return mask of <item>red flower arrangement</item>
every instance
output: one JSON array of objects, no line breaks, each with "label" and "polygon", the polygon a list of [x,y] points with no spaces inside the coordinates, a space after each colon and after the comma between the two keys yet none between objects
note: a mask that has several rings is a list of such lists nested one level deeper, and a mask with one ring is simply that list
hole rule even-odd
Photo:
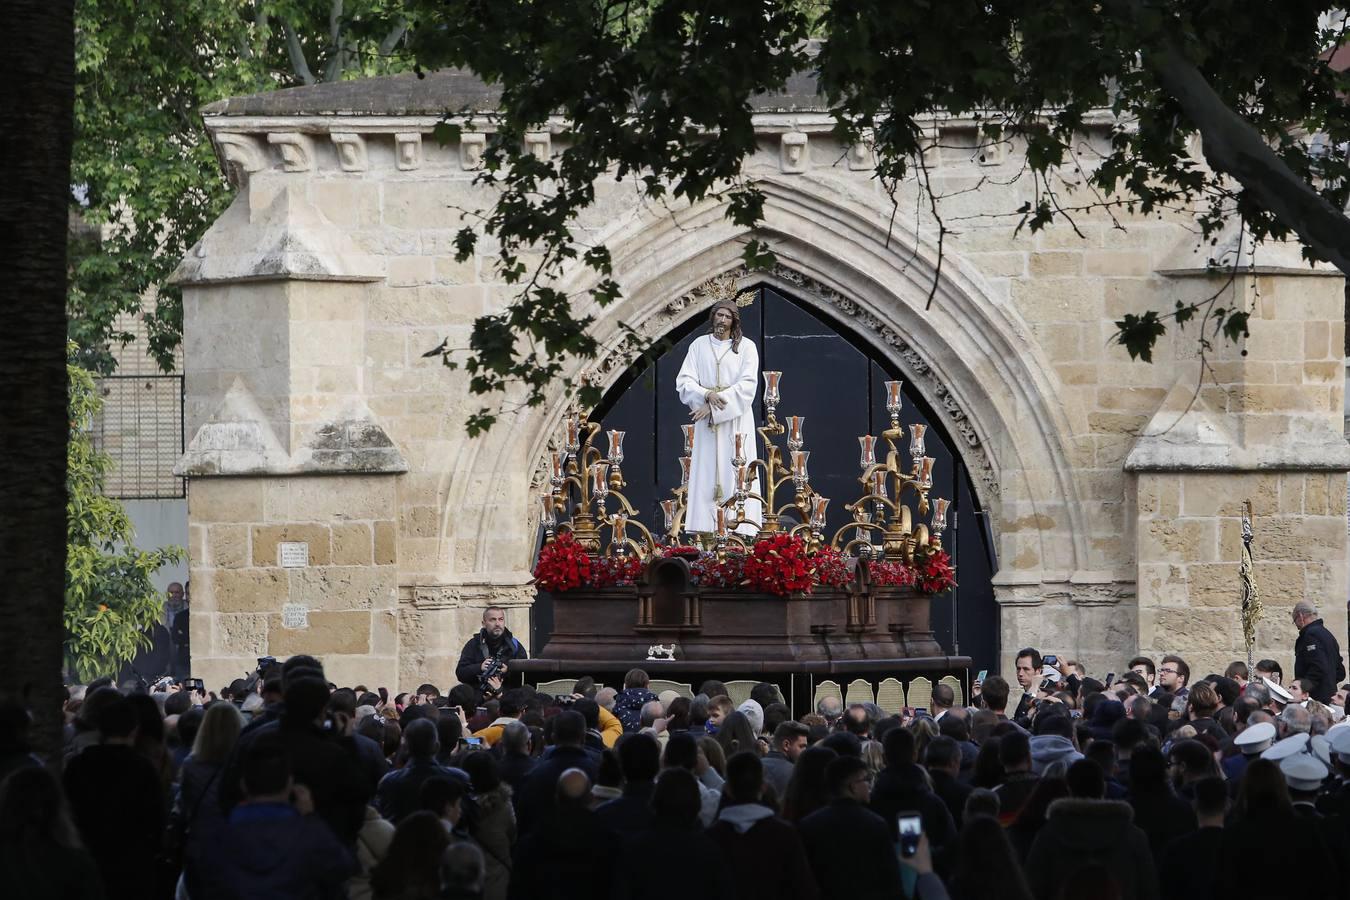
[{"label": "red flower arrangement", "polygon": [[811,558],[815,582],[820,585],[833,588],[845,588],[853,579],[853,573],[848,563],[848,559],[835,548],[827,544],[819,549]]},{"label": "red flower arrangement", "polygon": [[745,559],[744,568],[746,584],[753,590],[784,596],[797,592],[810,592],[813,582],[814,567],[806,552],[805,544],[800,537],[781,533],[756,542]]},{"label": "red flower arrangement", "polygon": [[641,573],[642,567],[640,560],[634,555],[629,554],[624,556],[600,557],[592,561],[589,585],[596,587],[633,586]]},{"label": "red flower arrangement", "polygon": [[917,572],[902,561],[878,559],[870,562],[868,571],[873,585],[878,586],[910,587],[916,583]]},{"label": "red flower arrangement", "polygon": [[954,572],[949,554],[944,550],[939,549],[925,555],[917,564],[915,586],[920,593],[929,594],[937,594],[948,590],[955,585]]},{"label": "red flower arrangement", "polygon": [[578,588],[590,580],[592,565],[591,559],[570,532],[563,532],[541,549],[533,574],[536,584],[542,589],[551,593],[559,593]]},{"label": "red flower arrangement", "polygon": [[719,562],[715,554],[702,554],[690,563],[693,580],[701,586],[723,588],[741,586],[745,581],[745,570],[746,556],[738,550],[727,549],[723,562]]}]

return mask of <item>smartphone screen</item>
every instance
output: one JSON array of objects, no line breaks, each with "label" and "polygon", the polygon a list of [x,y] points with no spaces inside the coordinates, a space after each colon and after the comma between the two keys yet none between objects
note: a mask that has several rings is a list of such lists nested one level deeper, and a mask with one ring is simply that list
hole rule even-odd
[{"label": "smartphone screen", "polygon": [[1105,685],[1109,688],[1114,683],[1115,679],[1115,674],[1116,673],[1112,672],[1107,674],[1105,681]]},{"label": "smartphone screen", "polygon": [[1053,666],[1058,663],[1057,656],[1053,655],[1048,655],[1043,658],[1044,664]]},{"label": "smartphone screen", "polygon": [[985,670],[980,670],[977,676],[976,681],[982,683],[987,679],[988,673],[988,669],[983,669]]},{"label": "smartphone screen", "polygon": [[902,856],[907,858],[911,857],[916,853],[922,829],[921,818],[917,812],[901,812],[897,817],[900,851]]}]

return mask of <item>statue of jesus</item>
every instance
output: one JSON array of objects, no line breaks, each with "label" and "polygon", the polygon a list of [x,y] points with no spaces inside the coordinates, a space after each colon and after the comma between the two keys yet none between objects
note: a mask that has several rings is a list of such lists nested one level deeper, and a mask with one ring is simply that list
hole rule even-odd
[{"label": "statue of jesus", "polygon": [[[734,460],[735,434],[744,435],[744,454],[747,464],[757,458],[754,406],[760,376],[758,351],[753,343],[742,335],[739,307],[730,300],[719,301],[710,312],[710,332],[692,342],[675,381],[680,400],[690,409],[695,428],[686,504],[685,527],[688,532],[707,533],[716,531],[715,508],[733,497],[737,487]],[[750,497],[745,501],[744,520],[735,526],[736,531],[749,537],[758,533],[762,521],[761,502]],[[747,488],[760,493],[757,476]],[[734,507],[729,507],[729,522]]]}]

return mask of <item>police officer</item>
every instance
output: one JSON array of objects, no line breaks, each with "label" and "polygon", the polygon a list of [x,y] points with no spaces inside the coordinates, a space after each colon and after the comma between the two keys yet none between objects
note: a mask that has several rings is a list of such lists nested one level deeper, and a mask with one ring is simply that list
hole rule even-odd
[{"label": "police officer", "polygon": [[1338,683],[1346,674],[1338,643],[1319,617],[1315,607],[1307,601],[1298,601],[1292,611],[1293,621],[1299,632],[1296,644],[1294,677],[1299,680],[1302,688],[1314,699],[1323,704],[1329,703]]}]

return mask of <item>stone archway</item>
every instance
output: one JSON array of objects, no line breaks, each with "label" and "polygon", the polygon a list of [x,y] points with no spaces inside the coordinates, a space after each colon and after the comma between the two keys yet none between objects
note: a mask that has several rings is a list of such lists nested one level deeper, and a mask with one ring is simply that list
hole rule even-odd
[{"label": "stone archway", "polygon": [[[1065,580],[1092,567],[1071,470],[1060,436],[1067,433],[1047,370],[1017,313],[949,256],[938,274],[933,249],[913,240],[905,248],[866,216],[828,199],[769,183],[763,233],[779,257],[776,268],[755,277],[788,290],[828,314],[857,322],[859,332],[872,335],[880,352],[910,381],[924,386],[949,431],[963,437],[962,453],[976,478],[981,502],[991,513],[1004,582],[1011,584]],[[586,372],[607,390],[621,375],[635,354],[622,343],[619,321],[654,339],[702,302],[695,289],[711,276],[738,270],[744,235],[724,220],[719,209],[706,208],[673,225],[647,227],[612,244],[626,300],[600,313],[598,326],[605,351],[596,362],[575,367],[574,376]],[[553,402],[515,421],[474,455],[502,474],[511,463],[503,449],[525,444],[539,484],[549,443],[557,433],[564,405],[560,394]],[[510,510],[499,506],[487,511],[479,533],[492,533],[495,515],[518,515],[523,505]],[[933,278],[939,283],[931,312],[922,308]],[[659,259],[650,255],[653,245],[663,248]],[[517,558],[528,558],[528,549],[521,546]],[[489,568],[498,568],[497,560],[483,559]]]}]

